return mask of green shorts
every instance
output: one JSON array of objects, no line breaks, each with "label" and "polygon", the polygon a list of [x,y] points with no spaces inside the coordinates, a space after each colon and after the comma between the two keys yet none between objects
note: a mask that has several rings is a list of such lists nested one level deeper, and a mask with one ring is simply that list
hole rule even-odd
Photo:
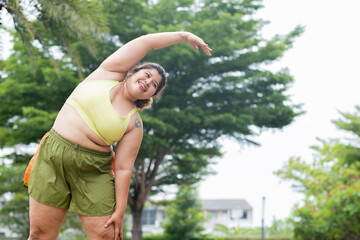
[{"label": "green shorts", "polygon": [[46,139],[42,142],[37,156],[31,171],[28,190],[31,197],[40,202],[52,206],[62,208],[68,208],[79,214],[89,216],[103,216],[112,214],[115,209],[115,196],[114,177],[111,170],[112,152],[102,152],[82,147],[66,139],[52,129]]}]

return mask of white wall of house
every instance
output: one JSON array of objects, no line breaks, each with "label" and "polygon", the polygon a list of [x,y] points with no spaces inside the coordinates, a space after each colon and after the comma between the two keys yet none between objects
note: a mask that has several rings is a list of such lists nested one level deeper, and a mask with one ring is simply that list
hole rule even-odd
[{"label": "white wall of house", "polygon": [[230,228],[232,227],[236,227],[240,226],[241,227],[250,228],[253,226],[252,209],[247,209],[249,210],[218,210],[204,211],[204,215],[206,216],[207,220],[204,224],[204,226],[207,230],[207,232],[212,232],[216,225],[216,224],[220,224],[226,226]]}]

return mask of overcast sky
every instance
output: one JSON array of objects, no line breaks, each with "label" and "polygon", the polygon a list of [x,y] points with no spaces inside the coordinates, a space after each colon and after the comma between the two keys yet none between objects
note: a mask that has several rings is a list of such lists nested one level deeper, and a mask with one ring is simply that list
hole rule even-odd
[{"label": "overcast sky", "polygon": [[240,146],[234,142],[226,141],[224,150],[227,154],[212,168],[218,172],[215,176],[208,177],[200,186],[200,197],[205,198],[244,198],[254,207],[254,226],[261,226],[261,219],[262,197],[265,196],[265,224],[270,225],[274,216],[278,219],[283,219],[289,215],[294,204],[304,197],[300,194],[294,192],[291,188],[289,182],[282,182],[272,173],[281,168],[291,156],[298,156],[311,163],[314,153],[309,147],[313,145],[320,145],[316,138],[326,139],[344,136],[343,133],[335,128],[331,121],[340,118],[338,111],[354,112],[354,106],[360,102],[360,68],[359,64],[360,52],[360,0],[265,0],[263,9],[258,12],[257,17],[271,21],[264,29],[263,34],[267,39],[276,34],[286,34],[299,25],[305,26],[305,32],[297,38],[292,49],[288,51],[282,59],[272,65],[270,69],[279,69],[287,66],[296,81],[289,92],[294,103],[303,103],[306,113],[296,119],[293,123],[282,130],[266,132],[256,139],[261,143],[262,147],[252,147]]}]

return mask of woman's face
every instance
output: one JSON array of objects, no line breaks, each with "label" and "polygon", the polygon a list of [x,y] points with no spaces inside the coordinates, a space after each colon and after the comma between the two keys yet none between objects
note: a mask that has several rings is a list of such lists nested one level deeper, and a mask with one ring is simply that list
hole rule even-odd
[{"label": "woman's face", "polygon": [[162,79],[161,76],[156,69],[142,69],[137,72],[131,75],[129,79],[128,79],[131,84],[132,88],[137,99],[148,99],[153,96],[159,86],[160,83]]}]

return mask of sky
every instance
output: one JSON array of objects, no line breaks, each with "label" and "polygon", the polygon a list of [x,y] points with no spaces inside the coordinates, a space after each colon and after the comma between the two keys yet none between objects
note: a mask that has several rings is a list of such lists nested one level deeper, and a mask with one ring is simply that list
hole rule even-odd
[{"label": "sky", "polygon": [[288,50],[282,59],[267,67],[275,71],[282,68],[287,67],[295,81],[288,93],[294,103],[302,103],[305,114],[296,118],[294,122],[281,130],[267,131],[254,139],[262,145],[260,147],[248,146],[243,146],[233,141],[224,140],[223,157],[216,160],[217,164],[211,167],[218,173],[209,177],[199,184],[199,194],[202,199],[239,198],[247,200],[254,210],[254,226],[260,226],[262,213],[262,198],[265,197],[265,224],[270,225],[274,217],[278,219],[283,219],[289,216],[294,205],[302,199],[303,195],[293,191],[290,182],[282,182],[273,172],[280,169],[293,155],[311,163],[314,153],[309,146],[319,145],[317,138],[326,139],[344,137],[343,133],[335,128],[331,121],[340,118],[338,111],[347,112],[354,112],[354,106],[360,102],[360,68],[359,64],[360,52],[360,13],[360,0],[263,0],[265,7],[259,11],[255,16],[271,22],[262,29],[264,38],[270,38],[276,34],[286,34],[299,25],[305,26],[305,32],[296,39],[292,49]]},{"label": "sky", "polygon": [[199,190],[200,197],[206,199],[229,198],[241,198],[247,200],[254,210],[253,226],[261,226],[263,195],[265,199],[265,224],[270,225],[274,219],[284,219],[289,216],[294,205],[303,199],[303,195],[294,191],[291,187],[292,182],[284,182],[273,173],[282,168],[288,161],[290,157],[299,157],[308,162],[312,162],[314,151],[309,148],[314,145],[321,145],[317,139],[343,138],[345,135],[330,122],[341,117],[339,112],[355,112],[354,105],[360,105],[360,27],[360,0],[264,0],[264,8],[258,11],[255,17],[270,21],[264,28],[262,33],[265,38],[270,38],[276,34],[287,34],[298,25],[305,26],[305,31],[300,37],[296,38],[293,48],[287,51],[282,59],[275,62],[267,68],[275,71],[282,68],[287,67],[295,81],[288,93],[294,103],[302,103],[305,114],[296,118],[294,122],[280,130],[269,130],[254,139],[261,143],[261,147],[247,146],[242,146],[233,141],[224,141],[224,156],[212,167],[218,174],[206,178],[200,185]]}]

